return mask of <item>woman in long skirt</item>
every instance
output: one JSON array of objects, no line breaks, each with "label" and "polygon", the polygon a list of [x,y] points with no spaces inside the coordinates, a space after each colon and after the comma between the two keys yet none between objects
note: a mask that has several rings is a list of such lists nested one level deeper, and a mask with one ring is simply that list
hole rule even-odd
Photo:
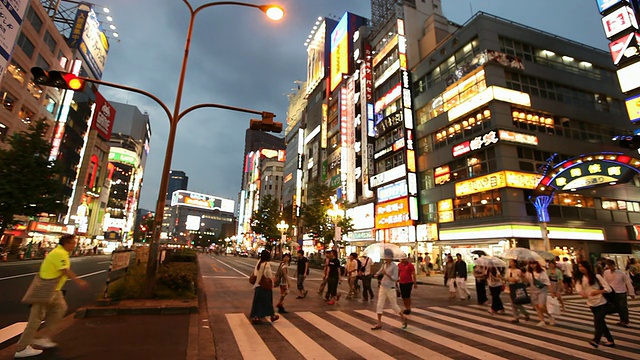
[{"label": "woman in long skirt", "polygon": [[[256,281],[253,287],[254,289],[254,294],[250,317],[254,324],[260,323],[262,318],[269,316],[271,321],[273,322],[279,319],[279,316],[275,314],[273,304],[273,297],[272,293],[273,281],[273,276],[270,265],[270,253],[266,250],[262,250],[259,261],[254,269],[253,273],[256,277]],[[260,285],[263,277],[269,280],[269,286],[265,287]]]}]

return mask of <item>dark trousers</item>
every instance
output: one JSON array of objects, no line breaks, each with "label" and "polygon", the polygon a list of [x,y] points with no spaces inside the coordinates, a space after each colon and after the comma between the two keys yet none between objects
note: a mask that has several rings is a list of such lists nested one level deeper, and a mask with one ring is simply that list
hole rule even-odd
[{"label": "dark trousers", "polygon": [[594,316],[594,325],[595,331],[594,338],[594,342],[599,343],[603,335],[610,342],[614,341],[612,336],[608,328],[605,320],[608,310],[609,304],[604,304],[596,307],[591,307],[591,310]]},{"label": "dark trousers", "polygon": [[371,287],[372,275],[363,275],[362,277],[363,297],[364,300],[368,300],[369,298],[373,299],[374,298],[374,294]]},{"label": "dark trousers", "polygon": [[327,293],[325,297],[326,298],[330,299],[335,296],[337,296],[337,290],[339,279],[337,278],[332,277],[328,277],[327,282]]},{"label": "dark trousers", "polygon": [[500,298],[500,294],[502,290],[502,286],[496,286],[494,287],[489,287],[492,298],[492,300],[491,309],[496,312],[504,310],[504,307],[502,302]]},{"label": "dark trousers", "polygon": [[475,281],[477,298],[477,303],[481,305],[488,301],[488,299],[486,291],[486,284],[487,286],[486,280],[480,280],[476,279]]},{"label": "dark trousers", "polygon": [[619,293],[615,292],[614,303],[615,307],[618,312],[620,318],[620,322],[627,324],[629,323],[629,316],[627,298],[627,293]]}]

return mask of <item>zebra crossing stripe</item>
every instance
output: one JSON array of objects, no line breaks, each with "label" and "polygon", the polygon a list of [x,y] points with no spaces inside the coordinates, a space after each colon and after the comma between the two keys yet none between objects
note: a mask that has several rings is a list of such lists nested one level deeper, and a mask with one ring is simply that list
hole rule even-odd
[{"label": "zebra crossing stripe", "polygon": [[244,359],[249,359],[274,360],[276,359],[247,318],[245,314],[241,313],[237,313],[233,314],[227,314],[225,315],[231,329],[237,345]]},{"label": "zebra crossing stripe", "polygon": [[392,360],[395,359],[380,350],[340,328],[332,324],[311,312],[297,312],[296,314],[314,326],[366,359],[385,359]]},{"label": "zebra crossing stripe", "polygon": [[[427,340],[432,341],[438,344],[460,352],[468,356],[483,360],[507,360],[507,359],[466,344],[452,340],[444,336],[426,330],[413,327],[409,327],[407,332]],[[375,319],[377,319],[377,314],[369,310],[356,310],[356,312],[368,317]],[[397,327],[401,327],[401,322],[393,319],[385,318],[384,323]]]},{"label": "zebra crossing stripe", "polygon": [[[524,358],[535,359],[545,359],[549,360],[558,358],[550,356],[515,345],[513,345],[506,341],[499,340],[475,333],[458,328],[446,325],[440,322],[430,321],[417,317],[411,317],[411,322],[415,322],[453,334],[501,349],[512,353]],[[513,339],[523,341],[528,343],[530,339],[477,324],[473,324],[473,329],[482,331],[484,333],[490,333],[494,335],[503,336],[509,339]],[[447,322],[451,321],[450,317],[429,312],[420,309],[416,309],[411,311],[413,312],[430,316]],[[455,325],[461,325],[457,321]]]},{"label": "zebra crossing stripe", "polygon": [[[520,341],[529,344],[538,346],[545,349],[550,349],[554,351],[584,359],[607,359],[600,356],[590,354],[583,351],[574,349],[564,346],[557,345],[550,342],[537,339],[544,338],[548,338],[555,342],[562,341],[566,343],[586,348],[591,348],[589,344],[585,341],[579,341],[574,339],[543,331],[531,329],[509,324],[505,324],[502,326],[510,330],[515,330],[533,335],[534,337],[518,335],[512,332],[508,332],[496,329],[492,327],[485,327],[479,324],[478,321],[486,321],[486,318],[461,312],[458,308],[455,310],[439,307],[433,307],[428,309],[456,316],[456,323],[461,325],[463,324],[471,327],[480,329],[484,328],[491,333]],[[471,323],[459,319],[462,317],[475,322]],[[418,312],[429,314],[428,311],[421,310]],[[445,318],[450,320],[450,317]]]},{"label": "zebra crossing stripe", "polygon": [[[370,334],[374,336],[398,347],[405,351],[409,352],[418,357],[422,358],[426,358],[434,360],[453,360],[446,356],[396,335],[386,331],[370,331]],[[372,325],[340,311],[330,311],[329,314],[360,329],[369,329]]]},{"label": "zebra crossing stripe", "polygon": [[[565,304],[565,308],[569,311],[576,312],[581,312],[585,310],[586,308],[590,313],[590,309],[587,306],[583,304],[582,306],[571,304]],[[629,318],[636,321],[640,322],[640,314],[635,314],[637,313],[630,310],[629,313]]]},{"label": "zebra crossing stripe", "polygon": [[[558,326],[553,327],[554,332],[559,332],[574,337],[581,337],[587,341],[592,339],[593,327],[579,326],[571,326],[577,330],[583,330],[578,332]],[[623,341],[619,340],[618,332],[614,332],[615,336],[616,344],[619,346],[623,346],[638,349],[640,349],[640,344],[633,342]],[[469,309],[469,311],[479,315],[486,315],[486,311],[478,309]],[[520,322],[521,326],[525,325],[534,326],[534,323]],[[496,317],[496,319],[500,319],[502,317]],[[499,326],[503,326],[502,322]]]},{"label": "zebra crossing stripe", "polygon": [[321,346],[285,318],[282,316],[277,322],[273,323],[274,328],[279,331],[290,344],[307,359],[313,360],[316,359],[324,359],[331,360],[336,358],[328,352]]}]

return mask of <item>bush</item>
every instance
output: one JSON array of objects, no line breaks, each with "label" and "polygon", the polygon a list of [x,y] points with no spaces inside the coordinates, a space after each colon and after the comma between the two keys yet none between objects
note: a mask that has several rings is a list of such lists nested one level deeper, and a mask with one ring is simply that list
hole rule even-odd
[{"label": "bush", "polygon": [[165,262],[169,263],[174,262],[188,262],[195,263],[197,259],[197,255],[196,251],[188,249],[182,250],[174,250],[176,251],[166,250],[168,251]]},{"label": "bush", "polygon": [[[196,297],[196,289],[197,263],[193,262],[189,263],[180,262],[164,264],[158,268],[158,272],[156,286],[152,298],[157,299],[192,299]],[[146,299],[146,264],[130,266],[126,275],[122,278],[110,284],[108,295],[112,300],[139,299]]]}]

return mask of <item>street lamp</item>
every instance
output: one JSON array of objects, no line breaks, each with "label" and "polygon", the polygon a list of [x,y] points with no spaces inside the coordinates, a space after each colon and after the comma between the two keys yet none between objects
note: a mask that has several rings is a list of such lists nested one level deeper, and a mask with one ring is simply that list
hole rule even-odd
[{"label": "street lamp", "polygon": [[147,292],[151,293],[153,288],[154,280],[157,269],[157,254],[159,243],[159,238],[162,222],[169,177],[178,122],[181,118],[180,108],[188,58],[195,16],[203,9],[219,5],[233,5],[257,8],[262,11],[270,18],[274,20],[280,20],[284,15],[284,11],[281,7],[274,5],[260,5],[231,1],[213,2],[204,4],[194,9],[187,0],[183,0],[190,12],[190,19],[186,39],[182,65],[178,83],[175,105],[173,115],[170,119],[170,126],[163,169],[161,176],[161,182],[159,190],[156,211],[156,222],[154,225],[154,233],[150,251],[150,258],[147,269]]},{"label": "street lamp", "polygon": [[282,221],[276,225],[277,229],[281,232],[281,238],[279,248],[280,255],[282,256],[282,246],[286,241],[286,237],[285,233],[286,233],[289,227],[289,226],[284,220],[280,220]]},{"label": "street lamp", "polygon": [[333,207],[328,209],[327,213],[333,221],[334,225],[334,245],[338,247],[338,241],[342,239],[341,228],[338,224],[341,218],[345,216],[345,211],[339,207],[337,203],[333,202]]}]

